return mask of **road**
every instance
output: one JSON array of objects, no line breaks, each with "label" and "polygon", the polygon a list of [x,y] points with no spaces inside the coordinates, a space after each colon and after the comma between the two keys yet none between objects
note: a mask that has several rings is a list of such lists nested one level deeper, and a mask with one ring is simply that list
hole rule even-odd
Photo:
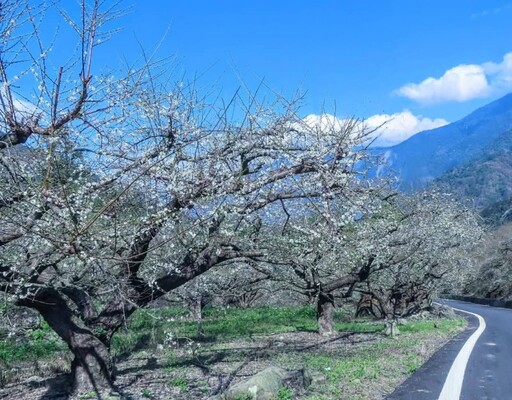
[{"label": "road", "polygon": [[[443,392],[442,400],[505,400],[512,399],[512,310],[450,300],[442,302],[454,308],[477,314],[482,317],[484,321],[480,321],[475,315],[469,315],[469,329],[459,335],[440,350],[396,390],[388,399],[393,400],[438,400]],[[456,388],[459,377],[462,386],[460,393]],[[464,351],[469,358],[466,365],[464,358]],[[458,367],[451,368],[457,358]],[[471,350],[470,342],[474,342],[474,346]],[[450,373],[450,379],[447,378]]]}]

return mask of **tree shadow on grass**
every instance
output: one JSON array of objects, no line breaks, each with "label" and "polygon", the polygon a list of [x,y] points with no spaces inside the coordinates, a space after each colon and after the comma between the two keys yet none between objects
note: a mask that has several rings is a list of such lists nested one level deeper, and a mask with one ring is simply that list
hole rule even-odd
[{"label": "tree shadow on grass", "polygon": [[196,367],[202,370],[204,374],[209,374],[210,370],[209,366],[223,361],[227,356],[229,352],[225,351],[214,354],[203,356],[203,355],[180,360],[181,361],[176,361],[171,364],[167,362],[159,363],[157,357],[149,357],[145,364],[146,365],[129,367],[117,370],[116,376],[128,375],[136,372],[149,371],[168,368],[169,367],[177,368]]},{"label": "tree shadow on grass", "polygon": [[[139,337],[136,342],[132,344],[126,349],[114,356],[115,363],[125,362],[135,353],[144,350],[153,349],[157,346],[152,342],[152,338],[150,334],[144,334]],[[183,347],[191,341],[198,343],[205,344],[210,344],[214,343],[218,341],[218,336],[208,336],[206,337],[176,338],[174,341],[176,346]]]}]

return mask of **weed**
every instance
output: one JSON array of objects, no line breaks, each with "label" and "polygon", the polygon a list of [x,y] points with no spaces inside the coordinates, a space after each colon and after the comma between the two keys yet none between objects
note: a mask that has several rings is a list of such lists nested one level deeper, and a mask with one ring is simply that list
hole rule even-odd
[{"label": "weed", "polygon": [[293,393],[291,389],[286,387],[280,387],[276,397],[275,396],[275,400],[291,400],[293,395]]},{"label": "weed", "polygon": [[182,392],[186,391],[188,389],[188,385],[186,380],[184,378],[180,377],[178,377],[171,379],[169,382],[170,385],[177,388]]},{"label": "weed", "polygon": [[7,341],[0,341],[0,362],[8,365],[18,361],[31,360],[39,359],[50,356],[57,352],[65,349],[65,345],[61,341],[50,339],[51,340],[44,339],[40,339],[26,344],[16,344],[15,342]]},{"label": "weed", "polygon": [[407,353],[407,354],[404,361],[404,365],[405,369],[408,374],[412,374],[414,372],[420,367],[422,363],[422,359],[421,358],[418,354],[412,353]]},{"label": "weed", "polygon": [[146,398],[152,398],[153,396],[153,394],[151,390],[146,388],[143,388],[141,391],[141,395]]}]

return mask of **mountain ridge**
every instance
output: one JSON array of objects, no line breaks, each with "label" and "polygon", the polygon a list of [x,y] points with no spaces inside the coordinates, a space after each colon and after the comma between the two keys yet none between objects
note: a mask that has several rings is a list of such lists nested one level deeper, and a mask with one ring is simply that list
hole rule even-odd
[{"label": "mountain ridge", "polygon": [[488,145],[493,146],[493,142],[501,135],[512,129],[512,92],[474,111],[465,117],[448,125],[419,133],[399,144],[385,149],[381,148],[375,150],[383,152],[389,164],[388,169],[396,171],[401,180],[400,190],[409,192],[424,188],[438,178],[449,171],[462,166],[479,156]]}]

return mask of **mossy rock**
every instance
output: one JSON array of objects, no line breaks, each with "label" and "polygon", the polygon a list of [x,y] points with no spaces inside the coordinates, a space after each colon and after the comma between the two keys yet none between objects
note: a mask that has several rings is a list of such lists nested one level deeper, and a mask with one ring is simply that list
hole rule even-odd
[{"label": "mossy rock", "polygon": [[278,367],[272,366],[267,368],[246,380],[238,383],[230,388],[223,396],[224,400],[269,400],[276,397],[279,390],[283,385],[283,383],[290,375],[289,371]]}]

